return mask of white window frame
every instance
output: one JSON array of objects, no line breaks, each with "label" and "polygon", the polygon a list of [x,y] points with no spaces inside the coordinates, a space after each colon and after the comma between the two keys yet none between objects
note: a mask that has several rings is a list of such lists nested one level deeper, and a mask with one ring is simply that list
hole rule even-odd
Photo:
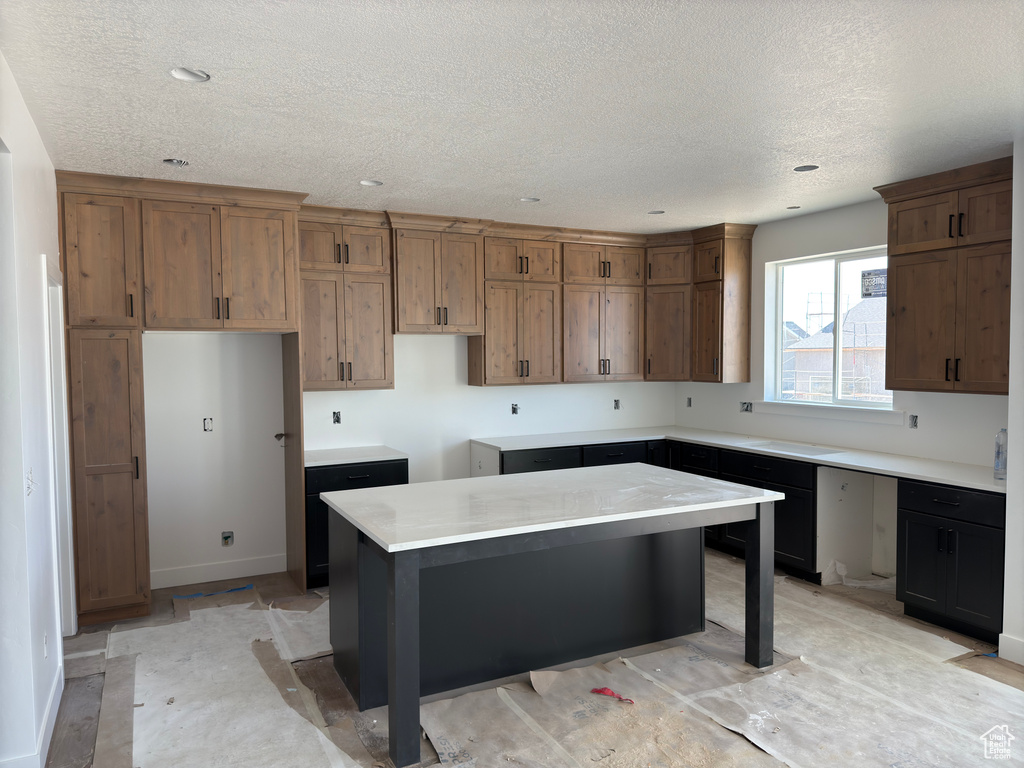
[{"label": "white window frame", "polygon": [[782,316],[782,306],[784,294],[783,277],[783,268],[790,265],[823,261],[833,262],[833,329],[841,320],[840,266],[842,262],[860,260],[887,255],[887,249],[884,245],[845,251],[815,255],[772,262],[768,265],[773,274],[774,290],[766,292],[766,297],[774,301],[773,314],[774,318],[772,332],[770,336],[772,347],[770,355],[766,356],[771,362],[770,374],[773,387],[766,386],[766,404],[804,408],[850,409],[872,411],[895,411],[893,402],[875,402],[846,399],[838,396],[841,387],[840,370],[841,334],[833,345],[832,366],[832,401],[818,402],[799,400],[783,400],[778,397],[782,390],[783,334],[784,322]]}]

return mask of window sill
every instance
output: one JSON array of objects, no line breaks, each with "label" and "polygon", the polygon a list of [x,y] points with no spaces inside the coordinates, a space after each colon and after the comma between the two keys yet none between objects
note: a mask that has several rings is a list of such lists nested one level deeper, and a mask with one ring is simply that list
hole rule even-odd
[{"label": "window sill", "polygon": [[818,404],[798,403],[771,401],[756,401],[753,410],[758,413],[847,421],[887,425],[903,426],[906,421],[906,411],[875,408],[864,408]]}]

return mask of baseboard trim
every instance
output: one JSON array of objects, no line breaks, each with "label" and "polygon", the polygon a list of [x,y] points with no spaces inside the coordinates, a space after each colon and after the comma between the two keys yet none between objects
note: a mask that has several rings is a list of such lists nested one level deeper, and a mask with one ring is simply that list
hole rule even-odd
[{"label": "baseboard trim", "polygon": [[1003,633],[999,635],[998,650],[999,657],[1016,663],[1024,665],[1024,639]]},{"label": "baseboard trim", "polygon": [[0,759],[0,768],[41,768],[45,766],[49,748],[55,726],[58,710],[64,687],[64,668],[62,664],[57,668],[47,703],[45,718],[36,746],[36,752],[33,754],[4,759]]},{"label": "baseboard trim", "polygon": [[151,589],[157,589],[213,581],[287,571],[286,553],[275,555],[156,570],[151,571]]}]

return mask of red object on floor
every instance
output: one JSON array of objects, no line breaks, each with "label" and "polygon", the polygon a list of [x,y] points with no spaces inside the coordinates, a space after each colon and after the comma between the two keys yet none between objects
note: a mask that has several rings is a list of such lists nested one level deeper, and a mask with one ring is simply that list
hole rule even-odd
[{"label": "red object on floor", "polygon": [[631,704],[635,703],[633,700],[623,697],[607,687],[595,688],[590,691],[593,693],[603,695],[615,698],[620,701],[627,702]]}]

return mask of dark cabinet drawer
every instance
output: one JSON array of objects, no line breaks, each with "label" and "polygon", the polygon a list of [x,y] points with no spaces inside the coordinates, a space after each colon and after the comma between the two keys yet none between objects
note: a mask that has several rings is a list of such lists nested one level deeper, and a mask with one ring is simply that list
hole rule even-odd
[{"label": "dark cabinet drawer", "polygon": [[751,481],[763,481],[796,488],[813,489],[815,478],[815,466],[810,463],[722,449],[720,457],[720,470],[723,476],[727,474],[745,478]]},{"label": "dark cabinet drawer", "polygon": [[[774,549],[776,562],[785,564],[811,572],[815,572],[816,503],[814,491],[795,489],[768,483],[758,483],[759,486],[785,493],[787,498],[774,504],[775,524],[774,528],[775,538]],[[738,547],[745,547],[747,523],[725,524],[721,540]],[[750,484],[751,480],[722,474],[722,479],[743,484]]]},{"label": "dark cabinet drawer", "polygon": [[598,466],[638,462],[647,463],[647,442],[627,442],[625,443],[614,443],[583,446],[583,466]]},{"label": "dark cabinet drawer", "polygon": [[306,493],[311,495],[325,492],[401,484],[408,483],[408,461],[404,459],[306,468]]},{"label": "dark cabinet drawer", "polygon": [[901,479],[898,483],[898,508],[935,515],[961,521],[1003,529],[1005,525],[1005,495],[971,490],[949,486]]},{"label": "dark cabinet drawer", "polygon": [[655,466],[666,468],[671,467],[668,440],[647,441],[647,452],[646,463]]},{"label": "dark cabinet drawer", "polygon": [[706,476],[717,476],[719,465],[719,449],[712,447],[674,441],[670,441],[670,448],[673,458],[672,468],[678,470]]},{"label": "dark cabinet drawer", "polygon": [[572,447],[563,447],[501,452],[501,474],[509,474],[548,470],[573,468],[582,466],[581,450],[577,445]]}]

